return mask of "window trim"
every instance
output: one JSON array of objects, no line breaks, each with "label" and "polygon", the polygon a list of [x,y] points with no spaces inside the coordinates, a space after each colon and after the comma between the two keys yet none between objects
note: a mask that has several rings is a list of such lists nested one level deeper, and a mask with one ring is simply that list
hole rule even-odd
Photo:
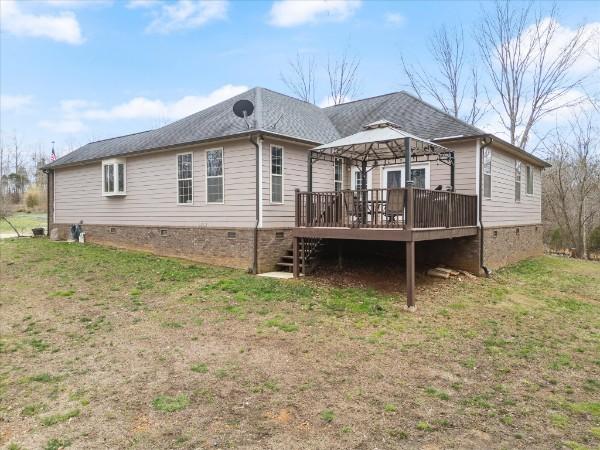
[{"label": "window trim", "polygon": [[[181,152],[176,154],[175,162],[176,178],[176,201],[178,206],[193,206],[194,202],[194,152],[192,151],[188,151],[186,152]],[[191,169],[192,201],[188,203],[181,203],[179,200],[179,170],[178,172],[179,166],[179,156],[183,155],[191,155],[192,171]],[[181,179],[186,181],[187,179]]]},{"label": "window trim", "polygon": [[[484,199],[492,199],[493,193],[493,150],[488,146],[483,149],[482,173],[482,177],[481,184],[482,182],[481,190],[481,194]],[[490,178],[490,190],[489,195],[485,196],[485,178],[487,174]],[[485,155],[489,150],[489,174],[486,173]]]},{"label": "window trim", "polygon": [[[225,166],[224,147],[217,147],[213,148],[205,149],[205,163],[204,167],[205,173],[205,201],[207,205],[220,205],[225,204]],[[219,176],[210,176],[210,178],[222,178],[222,201],[218,202],[208,200],[208,181],[209,177],[208,172],[208,152],[221,150],[222,166],[222,174]]]},{"label": "window trim", "polygon": [[[380,186],[385,189],[387,189],[387,178],[386,174],[389,169],[394,170],[401,170],[401,187],[404,188],[406,187],[406,181],[405,164],[393,164],[391,165],[381,166],[380,175]],[[411,164],[411,169],[425,169],[425,189],[431,189],[431,167],[430,162],[416,162]]]},{"label": "window trim", "polygon": [[[334,191],[336,192],[340,192],[344,190],[344,174],[345,170],[344,159],[340,157],[334,159]],[[341,163],[341,177],[340,181],[336,180],[336,165],[338,161]],[[336,190],[336,184],[339,183],[340,187],[339,191]]]},{"label": "window trim", "polygon": [[[269,151],[269,186],[270,184],[269,194],[270,204],[281,205],[285,204],[285,149],[283,145],[274,144],[270,144]],[[277,174],[273,174],[272,167],[273,147],[281,148],[282,153],[281,160],[281,175]],[[273,176],[281,176],[281,188],[282,192],[281,198],[281,202],[273,201]]]},{"label": "window trim", "polygon": [[[534,195],[534,170],[533,166],[528,164],[527,166],[526,164],[526,196],[530,196],[530,197]],[[529,173],[531,176],[531,192],[529,192]]]},{"label": "window trim", "polygon": [[[521,203],[522,185],[522,161],[515,159],[514,172],[514,197],[515,203]],[[517,191],[517,182],[519,186],[518,191]],[[517,181],[517,171],[519,176]],[[517,197],[517,193],[518,192],[518,200]]]},{"label": "window trim", "polygon": [[[351,169],[351,175],[350,186],[351,190],[357,190],[362,189],[357,187],[356,186],[356,175],[354,175],[358,172],[361,172],[361,168],[359,168],[353,165]],[[373,184],[372,181],[373,166],[367,168],[367,189],[372,189]]]},{"label": "window trim", "polygon": [[[125,158],[112,158],[110,159],[102,160],[101,167],[101,192],[103,197],[118,197],[127,195],[127,166]],[[105,191],[105,177],[104,179],[105,166],[113,166],[113,191]],[[118,191],[118,165],[123,164],[123,185],[124,191]]]}]

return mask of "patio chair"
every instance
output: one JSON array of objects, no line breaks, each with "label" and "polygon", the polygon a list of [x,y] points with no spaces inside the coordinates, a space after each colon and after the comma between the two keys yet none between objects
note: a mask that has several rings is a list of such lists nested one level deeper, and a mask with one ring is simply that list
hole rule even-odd
[{"label": "patio chair", "polygon": [[387,193],[387,200],[385,206],[385,213],[388,223],[394,223],[401,222],[404,214],[404,190],[398,189],[390,189]]},{"label": "patio chair", "polygon": [[354,224],[361,223],[362,218],[363,204],[360,200],[355,191],[348,191],[343,191],[344,208],[349,219],[349,223]]}]

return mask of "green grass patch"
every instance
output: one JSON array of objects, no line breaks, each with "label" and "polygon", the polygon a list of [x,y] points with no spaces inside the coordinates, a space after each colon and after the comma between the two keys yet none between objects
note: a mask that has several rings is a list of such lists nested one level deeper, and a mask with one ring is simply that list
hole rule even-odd
[{"label": "green grass patch", "polygon": [[60,423],[65,422],[72,418],[78,417],[80,414],[80,409],[74,409],[61,414],[56,414],[47,416],[42,418],[41,421],[42,425],[47,426],[51,426]]},{"label": "green grass patch", "polygon": [[180,394],[176,396],[171,396],[161,395],[156,397],[152,402],[152,406],[157,410],[165,412],[174,412],[182,410],[186,408],[189,404],[189,399],[187,395],[183,394]]},{"label": "green grass patch", "polygon": [[40,413],[45,411],[47,408],[46,404],[40,403],[34,403],[32,404],[27,405],[21,410],[21,415],[29,417],[34,416]]},{"label": "green grass patch", "polygon": [[[30,213],[22,212],[10,215],[8,219],[15,228],[22,234],[26,233],[29,234],[32,228],[47,228],[47,215],[44,213]],[[14,233],[13,229],[4,219],[0,219],[0,233]]]},{"label": "green grass patch", "polygon": [[449,394],[443,391],[438,390],[432,387],[427,387],[426,389],[425,387],[425,392],[430,396],[437,398],[441,400],[449,400]]},{"label": "green grass patch", "polygon": [[74,290],[59,290],[51,293],[50,292],[50,297],[70,297],[74,295],[76,291]]},{"label": "green grass patch", "polygon": [[419,421],[416,426],[417,429],[421,431],[433,431],[433,428],[428,422],[424,421]]},{"label": "green grass patch", "polygon": [[264,322],[264,326],[270,328],[276,328],[282,331],[287,332],[294,332],[298,330],[298,325],[295,323],[286,321],[279,317],[275,317]]},{"label": "green grass patch", "polygon": [[191,366],[191,370],[194,372],[199,373],[206,373],[208,372],[208,368],[207,364],[203,363],[196,363]]},{"label": "green grass patch", "polygon": [[334,420],[335,416],[334,411],[330,409],[326,409],[321,412],[320,415],[321,420],[322,420],[327,423],[331,423]]},{"label": "green grass patch", "polygon": [[71,446],[72,442],[70,440],[55,438],[49,440],[44,448],[44,450],[60,450],[67,447]]}]

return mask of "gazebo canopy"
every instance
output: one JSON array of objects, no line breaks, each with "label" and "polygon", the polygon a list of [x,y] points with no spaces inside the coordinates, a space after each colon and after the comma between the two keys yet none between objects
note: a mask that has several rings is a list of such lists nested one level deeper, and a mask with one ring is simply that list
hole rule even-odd
[{"label": "gazebo canopy", "polygon": [[[440,145],[401,130],[398,125],[386,120],[380,120],[365,126],[363,130],[351,135],[317,147],[312,150],[315,159],[320,159],[318,155],[340,158],[347,158],[358,162],[393,161],[405,158],[407,153],[413,157],[428,155],[443,155],[448,154],[450,150]],[[411,150],[407,152],[407,142]]]}]

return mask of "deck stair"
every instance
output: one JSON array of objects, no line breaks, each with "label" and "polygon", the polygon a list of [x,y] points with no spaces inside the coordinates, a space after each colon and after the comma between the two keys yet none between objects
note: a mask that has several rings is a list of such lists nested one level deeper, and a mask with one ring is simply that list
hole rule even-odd
[{"label": "deck stair", "polygon": [[[299,270],[301,274],[306,275],[310,274],[317,267],[320,255],[324,247],[324,240],[317,238],[304,238],[306,239],[301,239],[298,245],[299,255]],[[277,266],[284,271],[293,272],[293,252],[292,248],[288,248],[285,255],[281,256]]]}]

